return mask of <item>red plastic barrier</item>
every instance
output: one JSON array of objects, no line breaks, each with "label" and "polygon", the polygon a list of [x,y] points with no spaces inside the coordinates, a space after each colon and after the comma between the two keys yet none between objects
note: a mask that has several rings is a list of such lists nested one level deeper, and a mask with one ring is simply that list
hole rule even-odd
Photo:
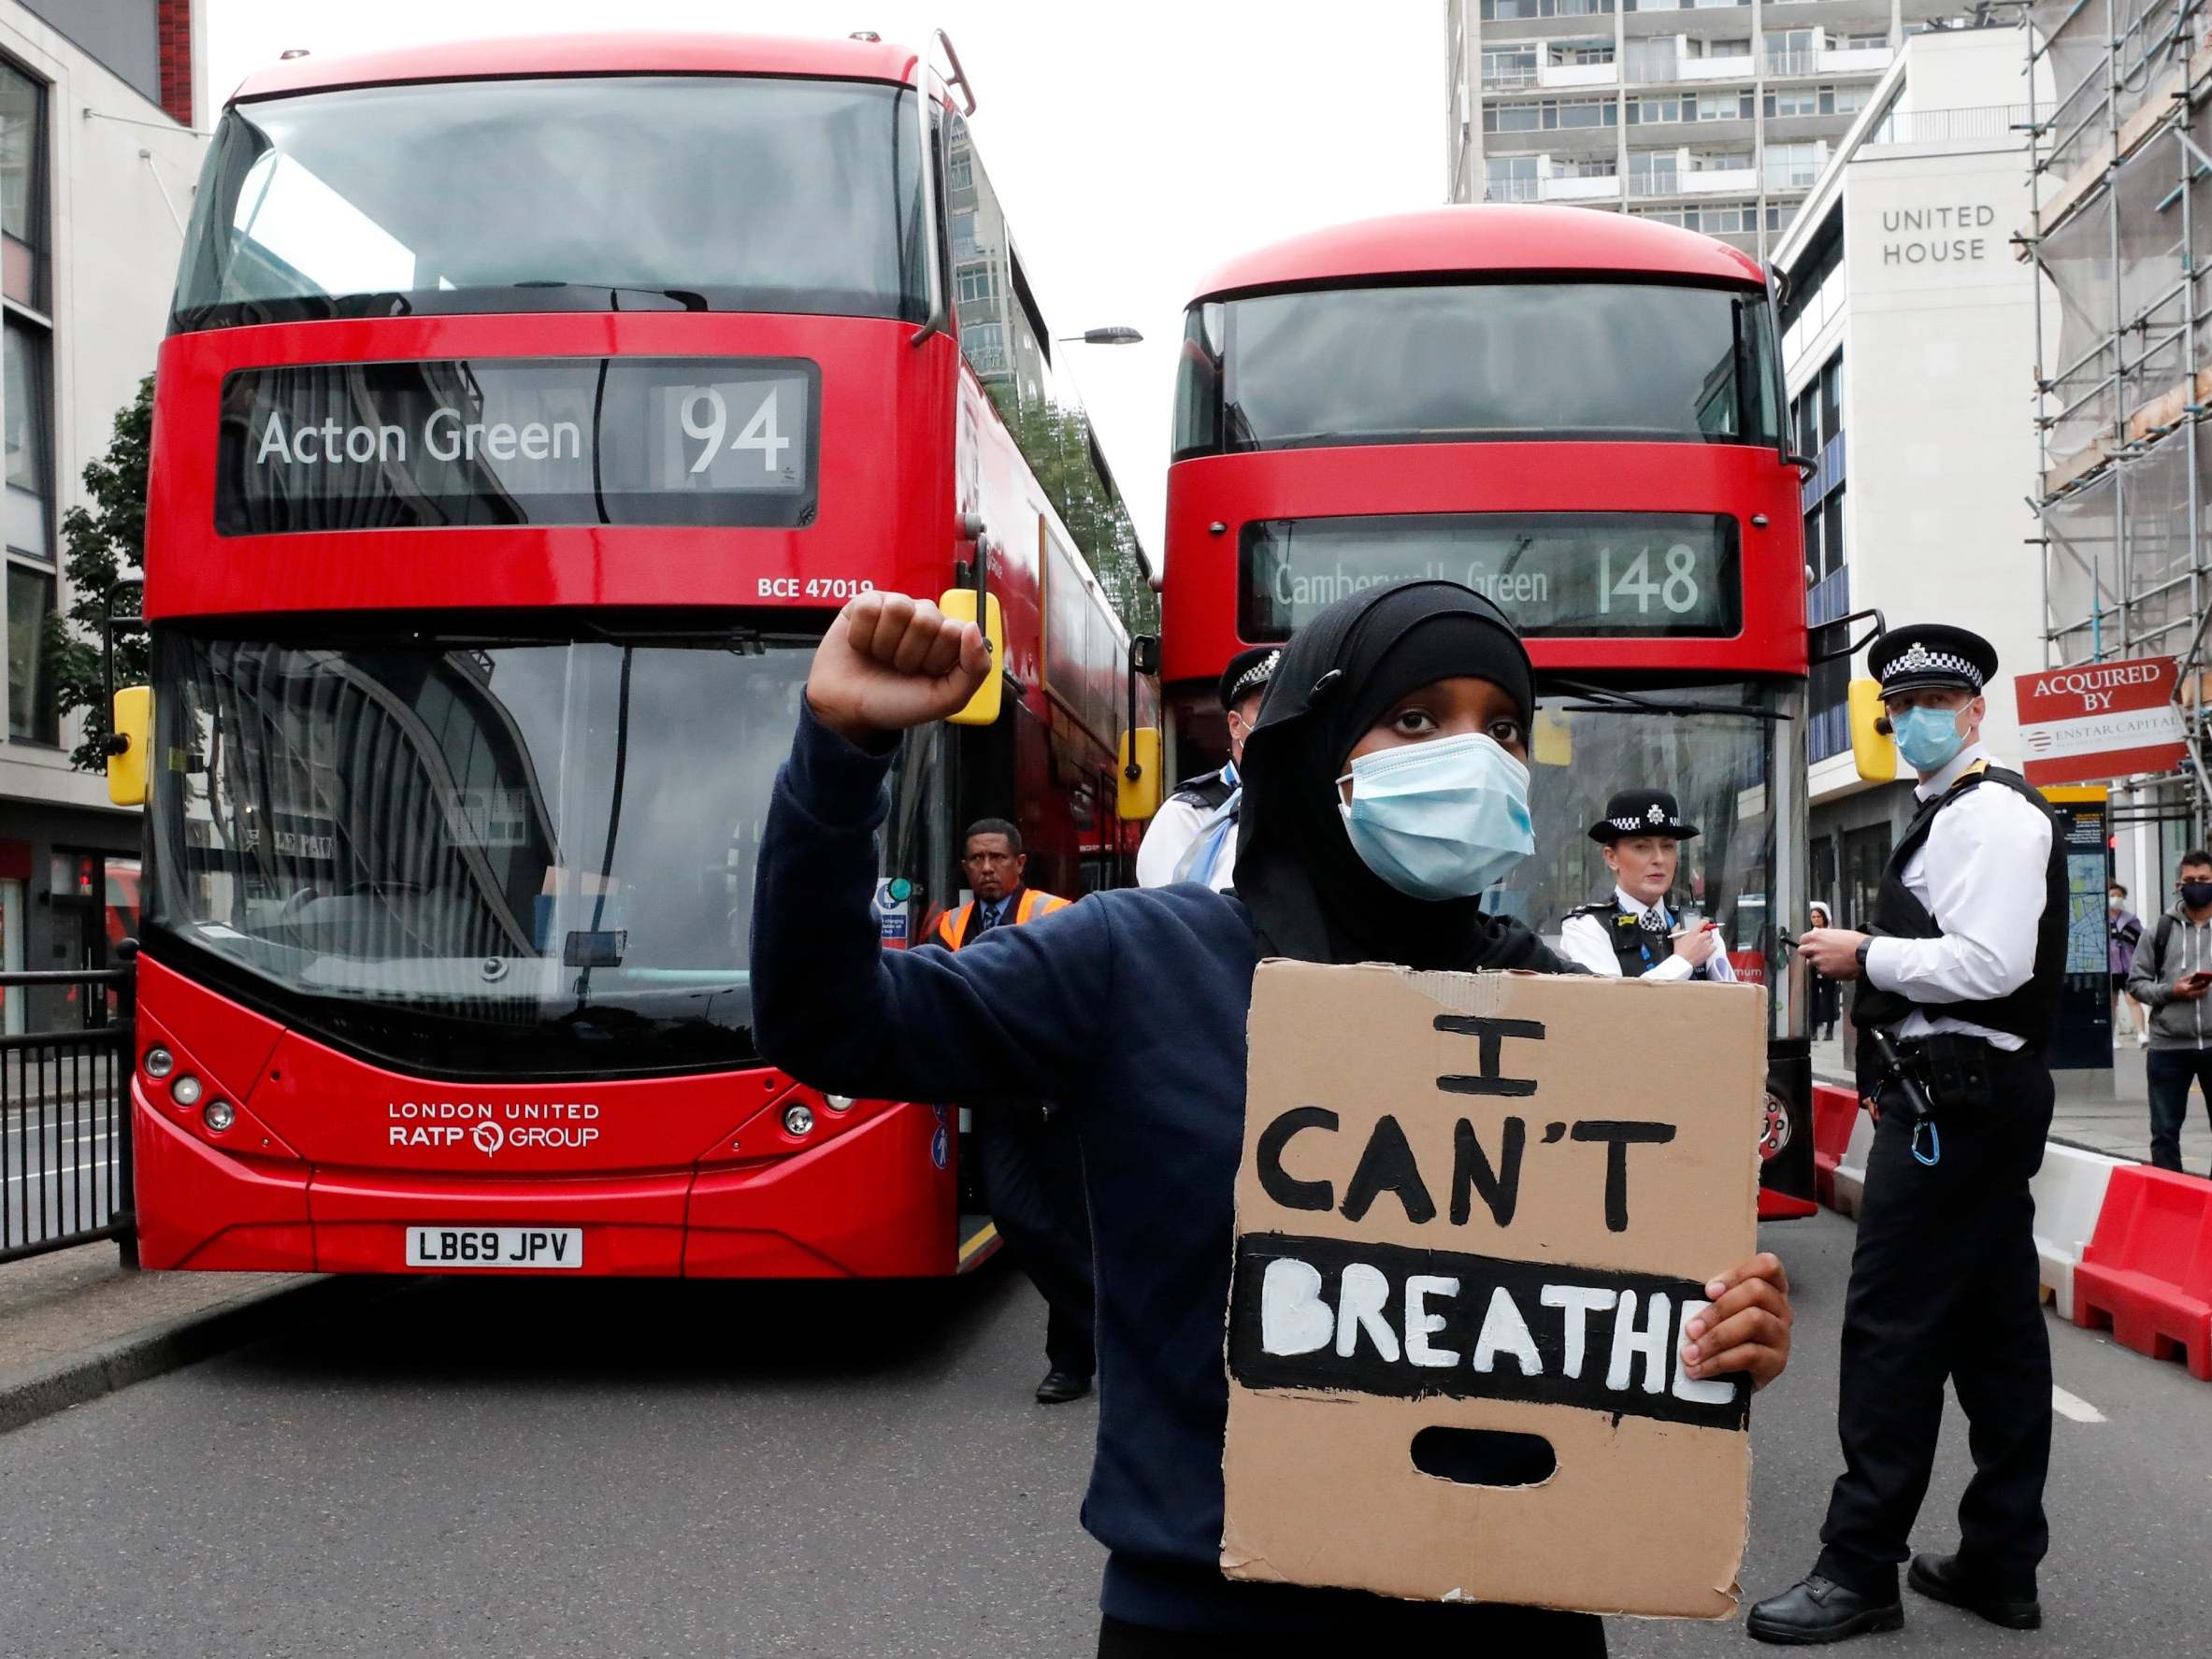
[{"label": "red plastic barrier", "polygon": [[2075,1323],[2086,1329],[2109,1325],[2119,1344],[2160,1360],[2184,1354],[2191,1376],[2212,1381],[2212,1182],[2139,1165],[2114,1169],[2093,1236],[2074,1273]]},{"label": "red plastic barrier", "polygon": [[1847,1146],[1860,1107],[1854,1089],[1826,1084],[1816,1084],[1813,1093],[1815,1190],[1817,1199],[1822,1207],[1834,1208],[1834,1173]]}]

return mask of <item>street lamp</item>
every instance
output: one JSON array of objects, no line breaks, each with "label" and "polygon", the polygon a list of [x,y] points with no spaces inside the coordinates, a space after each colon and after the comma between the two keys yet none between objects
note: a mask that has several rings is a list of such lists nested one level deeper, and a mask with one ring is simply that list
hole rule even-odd
[{"label": "street lamp", "polygon": [[1125,325],[1112,325],[1092,328],[1075,336],[1056,336],[1056,340],[1062,343],[1083,343],[1092,345],[1122,345],[1141,343],[1144,337],[1137,328]]}]

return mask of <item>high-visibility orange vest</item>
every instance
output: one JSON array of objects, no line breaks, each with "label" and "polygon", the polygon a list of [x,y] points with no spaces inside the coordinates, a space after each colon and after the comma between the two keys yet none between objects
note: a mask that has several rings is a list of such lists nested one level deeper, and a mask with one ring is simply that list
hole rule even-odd
[{"label": "high-visibility orange vest", "polygon": [[[1019,893],[1011,922],[1002,922],[999,925],[1019,925],[1069,906],[1072,901],[1025,886]],[[975,905],[973,900],[941,916],[936,929],[937,942],[956,951],[965,943]]]}]

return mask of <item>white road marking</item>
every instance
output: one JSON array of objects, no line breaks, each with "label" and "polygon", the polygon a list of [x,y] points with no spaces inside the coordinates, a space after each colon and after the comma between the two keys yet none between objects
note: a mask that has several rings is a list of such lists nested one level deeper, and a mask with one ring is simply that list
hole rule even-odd
[{"label": "white road marking", "polygon": [[2108,1421],[2104,1413],[2092,1405],[2063,1388],[2054,1384],[2052,1391],[2052,1407],[2055,1412],[2076,1422],[2087,1423],[2100,1423]]}]

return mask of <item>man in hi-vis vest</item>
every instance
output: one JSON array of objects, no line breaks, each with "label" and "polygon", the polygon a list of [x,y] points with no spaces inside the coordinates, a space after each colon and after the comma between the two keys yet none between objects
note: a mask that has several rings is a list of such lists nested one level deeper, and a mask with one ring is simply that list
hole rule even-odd
[{"label": "man in hi-vis vest", "polygon": [[[1093,1271],[1089,1223],[1080,1152],[1072,1123],[1043,1102],[1004,1101],[970,1106],[976,1130],[971,1136],[994,1223],[1048,1305],[1046,1349],[1049,1370],[1035,1393],[1042,1405],[1069,1402],[1088,1393],[1095,1369]],[[1008,821],[984,818],[969,828],[962,865],[973,899],[942,915],[930,941],[954,951],[976,948],[995,928],[1025,924],[1069,906],[1070,901],[1025,885],[1027,858],[1019,830]]]}]

